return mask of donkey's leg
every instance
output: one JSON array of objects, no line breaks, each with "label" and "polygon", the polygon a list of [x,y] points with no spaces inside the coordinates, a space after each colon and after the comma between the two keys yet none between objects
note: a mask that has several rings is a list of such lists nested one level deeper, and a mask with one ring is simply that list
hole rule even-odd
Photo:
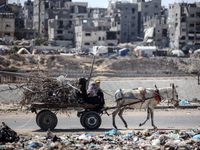
[{"label": "donkey's leg", "polygon": [[127,107],[123,107],[118,114],[121,119],[125,125],[126,128],[128,128],[127,124],[122,115],[123,115],[124,109]]},{"label": "donkey's leg", "polygon": [[148,106],[147,111],[147,116],[146,120],[142,123],[139,124],[139,126],[141,126],[145,124],[147,120],[149,120],[150,115],[151,111],[151,110]]},{"label": "donkey's leg", "polygon": [[156,129],[158,128],[154,125],[154,109],[151,109],[151,123],[155,130]]},{"label": "donkey's leg", "polygon": [[117,130],[117,128],[115,122],[115,118],[118,113],[121,109],[120,107],[118,108],[112,113],[113,125]]}]

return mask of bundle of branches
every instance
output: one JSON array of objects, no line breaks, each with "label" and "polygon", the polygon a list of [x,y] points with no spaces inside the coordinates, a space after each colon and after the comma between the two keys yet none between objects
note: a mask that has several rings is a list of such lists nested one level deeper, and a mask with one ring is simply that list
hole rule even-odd
[{"label": "bundle of branches", "polygon": [[76,80],[72,81],[66,80],[64,76],[62,76],[57,79],[50,78],[48,77],[44,77],[34,76],[27,82],[26,86],[23,86],[24,92],[24,96],[20,103],[22,106],[27,105],[38,102],[53,103],[75,103],[79,104],[83,102],[82,101],[79,97],[78,98],[76,93],[79,91],[78,85],[78,81]]}]

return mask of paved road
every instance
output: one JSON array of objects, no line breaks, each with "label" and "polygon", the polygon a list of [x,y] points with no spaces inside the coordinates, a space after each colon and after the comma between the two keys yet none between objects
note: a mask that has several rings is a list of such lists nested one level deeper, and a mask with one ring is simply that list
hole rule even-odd
[{"label": "paved road", "polygon": [[[200,119],[199,115],[190,114],[184,115],[162,115],[162,110],[159,116],[155,114],[155,125],[160,129],[175,129],[173,128],[181,129],[198,128],[200,125]],[[3,116],[2,115],[0,120],[4,122],[13,129],[29,129],[33,132],[41,131],[39,127],[36,125],[35,120],[35,114],[30,113],[26,116],[22,118],[21,117],[7,118]],[[73,117],[58,117],[58,124],[55,130],[60,131],[67,131],[65,132],[72,131],[85,131],[83,127],[81,126],[79,118],[75,116],[71,116]],[[138,116],[124,116],[124,117],[128,124],[130,130],[139,129],[143,129],[148,128],[152,129],[151,127],[151,123],[149,120],[144,126],[140,127],[138,125],[146,119],[146,115]],[[102,115],[102,123],[99,129],[100,131],[105,130],[109,130],[113,128],[112,124],[112,120],[111,116]],[[121,120],[120,120],[118,116],[116,119],[116,123],[119,129],[123,129],[125,128]]]}]

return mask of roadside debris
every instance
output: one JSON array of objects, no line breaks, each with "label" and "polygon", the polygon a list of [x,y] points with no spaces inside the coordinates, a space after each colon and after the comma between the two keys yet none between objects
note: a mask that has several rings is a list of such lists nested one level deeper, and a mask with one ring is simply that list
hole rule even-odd
[{"label": "roadside debris", "polygon": [[3,122],[2,121],[2,125],[0,127],[0,143],[11,142],[17,141],[18,139],[17,133],[9,127]]},{"label": "roadside debris", "polygon": [[190,102],[184,99],[180,101],[180,104],[190,104]]},{"label": "roadside debris", "polygon": [[[0,149],[4,150],[8,148],[19,149],[100,149],[104,150],[113,149],[117,150],[128,149],[161,149],[159,148],[168,149],[200,149],[200,129],[193,129],[185,131],[181,131],[177,129],[170,131],[159,130],[155,131],[156,130],[150,130],[146,129],[142,131],[135,131],[135,130],[130,133],[121,133],[115,128],[102,135],[96,135],[87,133],[83,134],[76,133],[65,135],[67,134],[57,135],[53,134],[49,129],[46,133],[46,137],[45,135],[32,135],[32,137],[20,135],[19,137],[12,140],[13,141],[8,141],[0,142]],[[3,125],[5,128],[5,124]],[[2,131],[1,134],[2,136]]]}]

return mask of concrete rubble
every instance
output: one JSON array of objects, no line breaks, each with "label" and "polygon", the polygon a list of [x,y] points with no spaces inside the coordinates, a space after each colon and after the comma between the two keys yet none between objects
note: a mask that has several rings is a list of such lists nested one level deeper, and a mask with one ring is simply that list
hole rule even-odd
[{"label": "concrete rubble", "polygon": [[[7,125],[7,129],[2,127],[5,127],[5,123],[1,126],[0,135],[0,150],[13,149],[18,149],[16,150],[25,149],[46,149],[50,150],[55,149],[77,149],[81,150],[86,149],[118,150],[129,149],[189,149],[196,149],[196,150],[200,149],[200,128],[187,130],[186,131],[177,129],[169,131],[161,130],[156,130],[158,131],[146,129],[142,131],[135,130],[130,133],[122,133],[115,128],[109,131],[105,131],[104,135],[98,134],[98,135],[87,133],[78,133],[57,135],[49,130],[46,133],[46,135],[37,135],[33,134],[29,135],[28,134],[20,135],[15,134],[16,138],[11,141],[7,141],[1,137],[5,137],[6,131],[11,130]],[[10,137],[14,137],[11,134]]]}]

